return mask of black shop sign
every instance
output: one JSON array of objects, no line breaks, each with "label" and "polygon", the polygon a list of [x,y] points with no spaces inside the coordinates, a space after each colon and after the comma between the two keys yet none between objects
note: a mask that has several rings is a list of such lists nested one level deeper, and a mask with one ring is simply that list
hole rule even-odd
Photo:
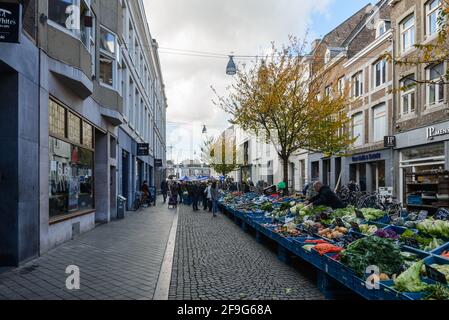
[{"label": "black shop sign", "polygon": [[137,156],[149,156],[150,152],[150,148],[148,143],[137,144]]},{"label": "black shop sign", "polygon": [[154,166],[157,167],[162,167],[163,165],[162,159],[155,159],[154,162]]},{"label": "black shop sign", "polygon": [[21,14],[22,8],[20,4],[8,3],[0,2],[0,42],[15,43],[19,43],[22,21],[21,22],[22,12]]}]

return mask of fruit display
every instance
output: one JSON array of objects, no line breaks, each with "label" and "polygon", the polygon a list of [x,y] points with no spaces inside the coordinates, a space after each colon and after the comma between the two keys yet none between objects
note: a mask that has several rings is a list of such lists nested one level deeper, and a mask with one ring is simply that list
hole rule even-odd
[{"label": "fruit display", "polygon": [[347,228],[341,227],[336,227],[332,229],[330,228],[323,229],[319,231],[318,230],[318,235],[325,238],[333,240],[338,239],[348,234],[349,230]]}]

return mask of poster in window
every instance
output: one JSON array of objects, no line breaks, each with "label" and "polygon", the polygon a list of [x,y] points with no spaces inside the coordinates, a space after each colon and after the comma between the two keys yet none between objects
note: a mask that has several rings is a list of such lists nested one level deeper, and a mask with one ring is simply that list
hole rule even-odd
[{"label": "poster in window", "polygon": [[75,176],[71,176],[69,182],[69,192],[68,207],[69,211],[74,211],[78,210],[78,206],[79,188],[79,179]]}]

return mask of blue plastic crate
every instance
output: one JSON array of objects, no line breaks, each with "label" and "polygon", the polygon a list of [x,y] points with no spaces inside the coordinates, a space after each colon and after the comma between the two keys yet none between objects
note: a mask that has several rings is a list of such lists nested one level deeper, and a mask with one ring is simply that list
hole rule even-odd
[{"label": "blue plastic crate", "polygon": [[449,251],[449,243],[446,243],[446,244],[438,248],[431,252],[433,254],[441,258],[441,259],[445,259],[445,260],[449,261],[449,258],[446,258],[440,255],[445,251]]},{"label": "blue plastic crate", "polygon": [[394,282],[393,280],[390,280],[386,281],[380,281],[380,289],[376,292],[375,292],[377,300],[408,300],[406,296],[402,293],[394,289]]},{"label": "blue plastic crate", "polygon": [[[430,266],[434,264],[443,265],[448,265],[449,263],[449,259],[446,259],[442,257],[434,255],[432,255],[425,259],[424,260],[425,265],[429,265]],[[449,284],[449,281],[448,282]]]},{"label": "blue plastic crate", "polygon": [[327,254],[326,257],[327,259],[324,266],[325,271],[331,276],[339,282],[345,286],[351,289],[354,287],[354,282],[356,278],[354,272],[349,268],[337,260],[333,259],[337,254]]},{"label": "blue plastic crate", "polygon": [[413,205],[422,205],[423,203],[423,201],[422,196],[418,195],[409,195],[407,198],[407,200],[408,204]]}]

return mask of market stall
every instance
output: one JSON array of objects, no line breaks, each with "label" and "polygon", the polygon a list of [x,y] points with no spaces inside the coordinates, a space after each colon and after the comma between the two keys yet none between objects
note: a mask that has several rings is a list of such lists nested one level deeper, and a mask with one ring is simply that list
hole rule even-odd
[{"label": "market stall", "polygon": [[289,255],[294,255],[308,262],[317,268],[319,281],[318,285],[328,297],[332,297],[330,282],[336,282],[367,299],[376,300],[418,300],[449,299],[449,216],[442,211],[431,217],[424,213],[412,213],[392,220],[383,210],[367,208],[358,209],[353,207],[335,210],[325,207],[307,207],[301,196],[286,197],[282,198],[255,194],[228,193],[219,200],[222,210],[240,224],[244,230],[255,229],[256,239],[261,242],[267,239],[277,242],[280,260],[288,261]]}]

